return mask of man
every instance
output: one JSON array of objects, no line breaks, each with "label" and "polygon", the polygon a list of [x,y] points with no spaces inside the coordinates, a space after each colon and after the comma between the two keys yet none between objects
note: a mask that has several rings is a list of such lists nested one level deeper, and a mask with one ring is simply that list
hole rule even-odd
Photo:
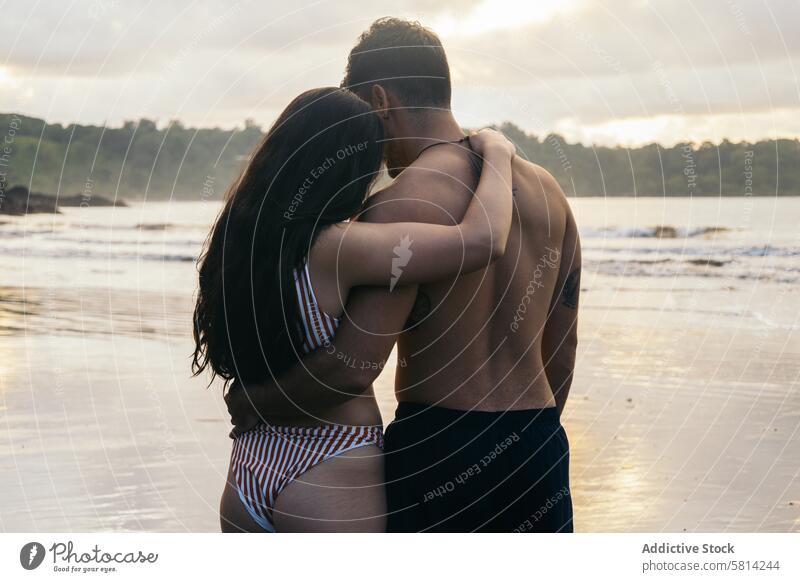
[{"label": "man", "polygon": [[[366,288],[352,292],[347,304],[347,320],[336,333],[334,349],[318,350],[278,380],[279,390],[244,390],[236,385],[228,396],[229,407],[239,428],[251,421],[249,402],[264,410],[287,405],[310,409],[364,393],[376,377],[397,339],[400,364],[395,379],[398,412],[386,432],[385,457],[389,531],[572,531],[572,511],[568,474],[568,441],[559,420],[572,380],[577,339],[577,311],[580,288],[580,247],[576,226],[562,189],[544,169],[517,157],[512,168],[516,210],[504,257],[483,270],[418,288],[403,287],[402,266],[413,257],[413,241],[399,241],[393,290]],[[387,136],[387,167],[395,182],[372,197],[362,220],[377,222],[421,222],[453,225],[461,220],[478,181],[475,160],[450,109],[451,88],[449,66],[438,36],[417,23],[390,18],[378,20],[363,34],[351,52],[343,85],[368,101],[383,120]]]}]

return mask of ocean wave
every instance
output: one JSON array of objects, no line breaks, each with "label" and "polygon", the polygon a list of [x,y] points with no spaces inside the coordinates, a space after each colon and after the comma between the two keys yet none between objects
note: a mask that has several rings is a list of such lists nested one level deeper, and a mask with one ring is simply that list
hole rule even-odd
[{"label": "ocean wave", "polygon": [[201,230],[205,231],[209,230],[209,225],[186,223],[151,223],[145,222],[134,224],[90,223],[75,222],[73,223],[57,221],[44,224],[42,222],[25,224],[24,217],[20,220],[0,221],[0,232],[36,232],[44,230],[51,231],[106,231],[110,232],[119,231],[148,231]]},{"label": "ocean wave", "polygon": [[756,258],[765,257],[800,257],[800,247],[793,247],[766,245],[736,246],[716,246],[712,247],[704,246],[672,246],[668,247],[660,246],[636,247],[595,247],[588,245],[583,250],[590,252],[654,255],[667,255],[716,258],[721,256],[726,257]]},{"label": "ocean wave", "polygon": [[113,239],[61,236],[47,236],[40,240],[51,242],[60,242],[80,245],[117,246],[124,245],[137,246],[153,246],[184,247],[195,247],[200,248],[204,242],[199,239],[185,239],[165,240],[162,238],[157,238],[152,240],[136,238],[128,239]]},{"label": "ocean wave", "polygon": [[49,228],[28,228],[24,229],[12,228],[0,228],[0,239],[12,239],[36,236],[37,235],[46,235],[54,233],[53,229],[48,227]]},{"label": "ocean wave", "polygon": [[136,261],[161,262],[193,262],[197,260],[197,254],[163,253],[115,252],[99,249],[84,249],[72,247],[55,249],[49,248],[29,248],[21,249],[17,247],[9,248],[0,247],[0,254],[20,254],[27,258],[71,259]]},{"label": "ocean wave", "polygon": [[729,228],[706,226],[702,227],[686,228],[667,225],[663,226],[643,227],[638,226],[618,227],[606,227],[598,229],[585,228],[580,230],[582,238],[655,238],[664,239],[699,238],[733,231]]},{"label": "ocean wave", "polygon": [[136,229],[140,230],[153,231],[162,231],[176,228],[176,225],[169,223],[143,223],[136,225]]},{"label": "ocean wave", "polygon": [[611,276],[630,277],[678,278],[685,277],[759,281],[795,284],[800,282],[800,269],[776,265],[769,265],[755,268],[750,264],[743,264],[734,260],[722,260],[706,258],[681,260],[667,259],[645,260],[641,259],[621,260],[593,260],[586,258],[583,266],[585,270]]},{"label": "ocean wave", "polygon": [[[155,225],[151,228],[144,225],[138,225],[134,227],[76,228],[61,228],[50,226],[33,226],[20,229],[18,225],[0,225],[0,239],[12,240],[17,239],[28,239],[31,246],[42,242],[61,242],[82,245],[151,245],[200,246],[206,238],[199,235],[194,238],[170,238],[177,236],[191,237],[193,233],[173,233],[168,236],[157,234],[172,228],[166,225]],[[120,238],[114,237],[117,232]],[[133,233],[138,230],[140,234]]]}]

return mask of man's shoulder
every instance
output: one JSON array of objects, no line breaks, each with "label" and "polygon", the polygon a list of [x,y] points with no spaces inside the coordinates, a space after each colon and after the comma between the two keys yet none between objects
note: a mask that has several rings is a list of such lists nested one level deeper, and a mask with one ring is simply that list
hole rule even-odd
[{"label": "man's shoulder", "polygon": [[442,148],[441,152],[432,153],[417,161],[404,170],[392,183],[370,197],[366,206],[364,220],[375,222],[394,222],[403,221],[454,224],[461,220],[475,186],[468,156],[463,153]]},{"label": "man's shoulder", "polygon": [[538,192],[566,200],[566,196],[554,176],[545,168],[529,160],[516,156],[513,167],[514,177],[523,180],[527,187]]},{"label": "man's shoulder", "polygon": [[471,159],[478,157],[469,148],[461,144],[451,144],[430,149],[413,163],[398,177],[397,181],[426,179],[462,179],[465,175],[471,175],[473,168]]},{"label": "man's shoulder", "polygon": [[554,176],[545,168],[533,162],[517,157],[513,165],[514,188],[516,192],[524,192],[525,196],[529,201],[542,203],[547,207],[547,216],[554,212],[562,213],[566,216],[571,213],[569,202],[566,194]]}]

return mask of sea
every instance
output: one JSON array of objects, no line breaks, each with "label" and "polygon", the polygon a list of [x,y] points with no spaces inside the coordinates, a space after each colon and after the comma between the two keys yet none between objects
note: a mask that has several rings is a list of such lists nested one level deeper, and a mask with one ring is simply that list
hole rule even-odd
[{"label": "sea", "polygon": [[[703,198],[580,198],[571,201],[581,232],[584,260],[578,361],[571,395],[563,419],[571,444],[571,489],[576,531],[799,531],[800,523],[800,197],[749,197]],[[111,208],[63,208],[62,213],[0,218],[0,532],[106,531],[219,531],[218,508],[230,454],[229,424],[219,385],[190,375],[191,316],[197,285],[196,260],[220,207],[216,202],[147,201]],[[376,389],[385,424],[393,418],[392,361],[377,380]]]}]

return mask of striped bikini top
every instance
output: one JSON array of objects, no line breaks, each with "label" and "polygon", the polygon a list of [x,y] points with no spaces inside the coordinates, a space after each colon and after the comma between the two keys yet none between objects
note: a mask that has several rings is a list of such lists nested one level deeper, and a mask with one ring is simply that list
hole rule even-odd
[{"label": "striped bikini top", "polygon": [[298,326],[302,340],[301,348],[306,355],[322,347],[327,347],[331,342],[340,323],[340,319],[329,315],[320,308],[313,290],[311,283],[308,265],[308,260],[300,271],[295,268],[295,284],[300,315]]}]

